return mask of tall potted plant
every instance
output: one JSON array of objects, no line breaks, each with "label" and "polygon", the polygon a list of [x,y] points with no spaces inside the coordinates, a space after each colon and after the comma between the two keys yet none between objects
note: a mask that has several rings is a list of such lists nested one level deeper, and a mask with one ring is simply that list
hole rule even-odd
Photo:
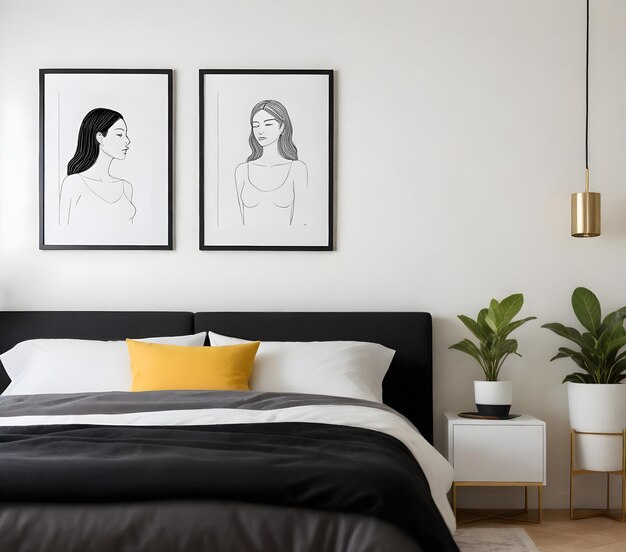
[{"label": "tall potted plant", "polygon": [[465,339],[449,347],[464,352],[476,360],[483,370],[486,381],[474,381],[475,399],[478,415],[503,417],[508,415],[512,402],[512,381],[497,381],[503,364],[509,355],[514,354],[521,356],[517,351],[518,347],[518,341],[509,337],[512,332],[527,322],[537,318],[533,316],[518,320],[513,320],[522,308],[524,300],[522,294],[513,294],[499,302],[495,299],[491,300],[489,307],[481,309],[475,320],[465,315],[457,315],[461,321],[477,339],[478,343]]},{"label": "tall potted plant", "polygon": [[[569,418],[571,428],[581,432],[604,433],[620,433],[626,426],[626,385],[619,384],[626,379],[626,331],[623,326],[626,315],[626,306],[602,317],[600,302],[594,293],[582,286],[573,291],[571,302],[575,316],[583,327],[583,332],[556,322],[541,326],[573,342],[577,348],[559,347],[558,352],[551,360],[570,358],[582,370],[566,376],[563,381],[568,387]],[[620,470],[622,466],[622,440],[619,436],[593,435],[581,435],[577,438],[576,459],[578,468],[596,471],[611,471]]]}]

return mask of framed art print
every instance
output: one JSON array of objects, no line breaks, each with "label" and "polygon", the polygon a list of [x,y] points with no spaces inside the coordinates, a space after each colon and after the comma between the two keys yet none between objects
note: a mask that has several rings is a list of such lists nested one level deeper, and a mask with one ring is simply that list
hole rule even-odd
[{"label": "framed art print", "polygon": [[200,250],[333,250],[333,70],[200,70]]},{"label": "framed art print", "polygon": [[86,69],[40,69],[40,249],[172,249],[172,70]]}]

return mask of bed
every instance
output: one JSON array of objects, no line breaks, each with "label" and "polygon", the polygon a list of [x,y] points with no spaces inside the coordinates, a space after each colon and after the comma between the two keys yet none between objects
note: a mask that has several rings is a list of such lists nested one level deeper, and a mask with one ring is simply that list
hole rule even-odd
[{"label": "bed", "polygon": [[[240,391],[112,391],[1,395],[0,400],[0,539],[3,549],[14,551],[47,550],[178,550],[399,552],[457,551],[453,540],[454,520],[445,495],[452,481],[452,469],[433,448],[431,318],[428,313],[142,312],[0,312],[0,355],[29,339],[125,340],[162,336],[182,336],[204,332],[264,342],[374,342],[396,351],[382,385],[382,403],[315,393],[288,393],[266,390]],[[11,381],[0,365],[0,391]]]}]

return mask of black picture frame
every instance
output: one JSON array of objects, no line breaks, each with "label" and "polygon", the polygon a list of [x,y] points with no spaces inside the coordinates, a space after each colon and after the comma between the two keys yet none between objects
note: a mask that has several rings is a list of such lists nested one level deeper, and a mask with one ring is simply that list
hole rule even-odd
[{"label": "black picture frame", "polygon": [[[217,250],[325,251],[334,251],[334,70],[278,69],[199,69],[199,249],[204,251]],[[321,162],[317,164],[317,183],[323,182],[324,190],[317,193],[325,195],[326,201],[323,209],[318,209],[310,216],[319,215],[314,224],[308,223],[312,229],[315,223],[316,238],[306,238],[308,242],[312,239],[315,243],[297,243],[297,237],[294,243],[246,243],[246,238],[234,240],[230,243],[217,243],[216,240],[207,239],[207,229],[212,221],[207,206],[216,209],[219,221],[220,199],[220,168],[216,169],[217,173],[213,203],[207,192],[207,171],[220,165],[219,138],[215,140],[218,144],[215,164],[207,158],[207,132],[211,129],[220,136],[219,126],[221,113],[218,100],[216,114],[213,119],[207,108],[207,97],[210,93],[211,84],[209,78],[222,77],[224,96],[231,99],[233,94],[228,95],[228,85],[225,77],[250,77],[248,82],[256,77],[262,77],[267,84],[267,78],[286,79],[293,78],[295,82],[307,79],[321,79],[319,87],[324,96],[322,103],[327,107],[310,119],[327,126],[323,144],[316,145],[318,157],[325,159],[325,167],[320,171]],[[237,187],[236,196],[239,201],[240,217],[244,220],[246,210]],[[260,90],[257,95],[259,100],[268,100]],[[254,90],[254,81],[251,87],[241,85],[241,89]],[[295,199],[291,206],[291,216],[293,217]],[[252,139],[252,130],[246,130],[250,134],[249,143]],[[233,211],[232,191],[231,196],[230,207]],[[236,217],[231,216],[230,221],[234,221]],[[228,182],[226,189],[232,185]]]},{"label": "black picture frame", "polygon": [[[39,250],[173,250],[173,69],[44,68],[39,71]],[[55,206],[58,210],[58,223],[67,221],[69,226],[70,217],[62,216],[63,174],[68,155],[62,156],[61,149],[68,151],[69,140],[61,138],[70,132],[60,130],[70,126],[62,115],[60,98],[57,108],[50,110],[51,95],[56,91],[59,99],[63,90],[67,99],[65,103],[73,109],[79,110],[69,99],[73,99],[85,105],[109,109],[109,105],[125,104],[139,122],[151,122],[142,126],[142,135],[149,138],[144,141],[142,159],[148,160],[156,150],[161,161],[157,169],[144,163],[143,167],[155,178],[144,178],[142,202],[147,205],[150,199],[151,218],[141,226],[140,232],[127,239],[119,231],[115,239],[74,239],[73,233],[80,235],[80,229],[55,231],[53,219]],[[128,219],[137,229],[136,216],[128,213],[137,213],[138,185],[130,183],[123,177],[119,177],[126,200],[106,202],[112,204],[125,203]],[[68,115],[74,129],[78,128],[79,138],[74,138],[75,158],[78,153],[82,127],[90,113],[83,109],[86,114],[82,120]],[[50,178],[51,170],[49,161],[54,144],[56,146],[58,178]],[[55,125],[46,120],[49,111],[57,117],[56,128],[59,136],[54,140]],[[74,205],[76,214],[81,198],[85,206],[88,192],[80,196],[75,204],[69,201],[68,205]],[[128,123],[129,144],[138,132]],[[125,153],[134,149],[127,144]],[[69,82],[74,86],[68,94]],[[135,157],[135,172],[139,165]],[[52,187],[55,179],[58,191]],[[158,132],[154,132],[154,126],[158,126]]]}]

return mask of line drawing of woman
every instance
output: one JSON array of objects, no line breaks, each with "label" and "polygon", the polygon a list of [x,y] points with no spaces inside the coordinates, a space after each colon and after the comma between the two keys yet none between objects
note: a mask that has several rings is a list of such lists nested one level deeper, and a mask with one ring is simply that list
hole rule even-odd
[{"label": "line drawing of woman", "polygon": [[132,224],[137,210],[133,202],[133,188],[130,182],[111,174],[110,170],[113,159],[122,160],[126,158],[130,143],[124,118],[119,112],[105,108],[95,108],[85,115],[79,130],[76,151],[67,166],[67,175],[61,184],[59,207],[59,225],[78,225],[107,227],[111,225]]},{"label": "line drawing of woman", "polygon": [[238,165],[235,170],[235,180],[237,197],[243,225],[253,224],[287,226],[292,226],[297,215],[296,200],[308,187],[308,172],[306,164],[298,159],[298,151],[292,139],[293,129],[289,115],[283,104],[275,100],[268,99],[258,103],[251,109],[250,120],[251,129],[248,141],[252,151],[246,162]]}]

